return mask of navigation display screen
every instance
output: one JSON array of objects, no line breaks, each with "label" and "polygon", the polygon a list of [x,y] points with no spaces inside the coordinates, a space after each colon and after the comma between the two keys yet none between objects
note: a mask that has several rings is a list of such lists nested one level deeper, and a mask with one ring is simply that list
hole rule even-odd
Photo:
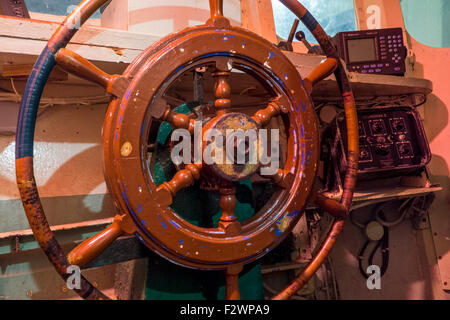
[{"label": "navigation display screen", "polygon": [[372,61],[377,60],[376,56],[375,43],[375,38],[367,38],[365,39],[357,39],[347,40],[348,53],[349,57],[349,61],[350,63],[366,61]]}]

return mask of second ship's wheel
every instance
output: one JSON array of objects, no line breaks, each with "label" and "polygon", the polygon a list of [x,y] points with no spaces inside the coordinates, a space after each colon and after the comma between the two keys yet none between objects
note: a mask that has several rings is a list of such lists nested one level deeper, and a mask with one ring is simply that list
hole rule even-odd
[{"label": "second ship's wheel", "polygon": [[[261,257],[275,247],[289,234],[304,212],[307,201],[314,202],[339,218],[345,216],[351,203],[357,166],[358,142],[354,101],[345,72],[328,37],[307,10],[296,1],[281,1],[291,9],[314,34],[328,57],[303,80],[293,65],[278,48],[259,36],[244,29],[232,26],[222,14],[222,1],[210,1],[211,17],[205,25],[189,28],[164,38],[140,54],[121,75],[108,75],[75,53],[63,48],[75,31],[67,26],[77,18],[83,22],[106,1],[86,0],[81,3],[52,38],[36,64],[35,72],[29,79],[20,112],[17,141],[17,169],[18,183],[27,216],[38,241],[63,278],[68,265],[85,266],[122,234],[134,234],[148,247],[170,261],[191,268],[210,270],[224,270],[227,278],[227,299],[239,299],[238,276],[244,265]],[[32,172],[32,148],[36,109],[48,74],[55,63],[67,71],[102,85],[112,96],[103,127],[104,169],[108,187],[119,213],[108,228],[82,243],[65,256],[50,231],[38,195]],[[341,203],[326,198],[312,190],[319,158],[319,132],[310,93],[316,83],[334,72],[344,98],[349,134],[348,169]],[[210,228],[201,227],[188,222],[170,206],[179,191],[196,183],[204,190],[217,190],[220,195],[219,204],[222,214],[216,227]],[[157,144],[156,133],[163,122],[169,123],[174,131],[190,136],[190,155],[183,154],[185,161],[176,165],[178,170],[169,181],[156,184],[153,151],[148,148]],[[272,196],[252,218],[239,223],[236,213],[236,184],[255,175],[265,177],[278,187]],[[201,69],[210,81],[210,103],[201,104],[191,116],[175,112],[171,95],[186,77]],[[233,84],[246,77],[256,82],[263,93],[264,99],[255,104],[261,107],[255,113],[233,104]],[[342,226],[339,220],[313,263],[278,298],[288,298],[310,277],[326,256]],[[283,143],[262,143],[261,134],[273,118],[280,119]],[[106,298],[83,278],[82,287],[78,292],[84,298]],[[253,132],[256,139],[230,139],[227,134],[231,130],[241,130],[245,133]],[[263,152],[276,153],[276,148],[283,154],[268,161],[262,157]],[[237,155],[228,150],[244,150],[241,161],[236,165]],[[204,160],[205,150],[218,157]],[[223,134],[223,143],[210,132]]]}]

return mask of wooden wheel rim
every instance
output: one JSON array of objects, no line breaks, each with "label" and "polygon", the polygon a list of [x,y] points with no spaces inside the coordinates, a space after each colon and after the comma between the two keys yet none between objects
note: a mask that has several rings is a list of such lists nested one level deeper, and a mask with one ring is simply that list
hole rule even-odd
[{"label": "wooden wheel rim", "polygon": [[[22,99],[18,120],[16,139],[16,169],[17,183],[25,211],[32,230],[39,244],[56,270],[65,281],[68,277],[67,270],[69,264],[67,258],[53,234],[47,221],[39,196],[33,172],[33,156],[34,134],[37,112],[43,89],[51,71],[55,64],[55,57],[61,49],[65,47],[84,22],[108,0],[83,0],[64,21],[50,39],[37,60],[29,77]],[[322,197],[319,201],[322,207],[334,211],[341,219],[349,212],[355,186],[359,152],[357,118],[355,103],[349,81],[342,63],[339,60],[335,75],[344,102],[349,140],[348,144],[347,167],[341,203],[331,203]],[[288,287],[274,298],[278,299],[287,299],[300,289],[312,276],[328,254],[342,229],[343,220],[338,220],[334,225],[327,239],[317,255],[307,267]],[[279,0],[287,7],[300,19],[316,38],[327,57],[338,58],[337,53],[328,36],[310,13],[299,3],[295,0]],[[107,299],[108,297],[103,294],[81,275],[81,285],[79,289],[74,289],[83,299]],[[237,289],[237,275],[240,271],[239,265],[227,268],[227,281],[231,283],[227,291],[227,297],[234,298],[239,298],[239,293]],[[223,27],[227,25],[227,20],[222,16],[222,0],[210,0],[211,18],[208,22],[216,22]],[[139,64],[143,61],[138,57],[132,64]],[[161,46],[168,45],[170,41],[160,43]],[[316,82],[321,80],[317,78],[312,77]],[[115,119],[116,115],[112,113],[111,118]],[[115,183],[109,187],[114,190]],[[109,125],[105,122],[105,128]],[[105,83],[103,78],[100,82]],[[115,104],[120,100],[116,99]],[[124,205],[119,203],[119,207]],[[110,107],[114,106],[113,102]]]},{"label": "wooden wheel rim", "polygon": [[[311,101],[303,87],[301,78],[292,63],[274,46],[258,36],[239,28],[218,29],[213,27],[198,27],[188,32],[183,32],[179,35],[174,35],[170,43],[170,50],[155,51],[151,48],[140,59],[146,62],[131,68],[125,73],[134,74],[131,82],[121,100],[112,102],[109,108],[104,130],[105,175],[114,198],[122,211],[130,215],[138,228],[137,235],[143,243],[166,258],[184,266],[205,269],[222,269],[231,264],[251,262],[268,252],[286,237],[300,217],[315,177],[318,155],[318,133],[316,120]],[[221,229],[208,229],[197,227],[185,221],[171,209],[158,204],[158,196],[141,149],[141,139],[148,127],[146,120],[148,113],[147,108],[158,89],[171,74],[173,70],[178,70],[194,61],[201,61],[212,56],[227,57],[238,63],[246,63],[245,67],[258,65],[260,69],[271,75],[274,86],[278,82],[279,90],[285,93],[291,127],[286,168],[295,168],[295,177],[292,189],[282,193],[277,202],[262,209],[267,212],[256,216],[243,225],[241,236],[227,237]],[[125,156],[120,153],[125,142],[131,146],[131,153]],[[227,42],[227,53],[223,49],[223,41]]]}]

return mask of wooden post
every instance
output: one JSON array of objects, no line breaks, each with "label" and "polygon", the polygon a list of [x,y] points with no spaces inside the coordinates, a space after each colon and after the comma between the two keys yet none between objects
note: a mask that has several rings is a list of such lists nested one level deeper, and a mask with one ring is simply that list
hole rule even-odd
[{"label": "wooden post", "polygon": [[127,0],[112,0],[109,4],[103,11],[101,15],[101,26],[107,28],[124,30],[128,31],[129,19],[129,5],[128,7],[129,1]]},{"label": "wooden post", "polygon": [[248,29],[265,38],[269,41],[275,44],[278,42],[277,39],[275,27],[274,16],[271,1],[269,0],[246,0],[241,2],[241,19],[242,27]]}]

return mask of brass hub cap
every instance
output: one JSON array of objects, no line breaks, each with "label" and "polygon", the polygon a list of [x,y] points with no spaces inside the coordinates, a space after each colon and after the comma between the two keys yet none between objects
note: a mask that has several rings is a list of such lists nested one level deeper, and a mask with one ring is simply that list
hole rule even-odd
[{"label": "brass hub cap", "polygon": [[218,117],[213,120],[204,127],[202,136],[207,138],[208,142],[203,144],[204,156],[211,154],[211,160],[208,164],[212,171],[220,177],[228,181],[241,181],[248,178],[260,168],[260,160],[261,148],[265,146],[259,144],[259,125],[250,116],[240,113],[230,113]]}]

